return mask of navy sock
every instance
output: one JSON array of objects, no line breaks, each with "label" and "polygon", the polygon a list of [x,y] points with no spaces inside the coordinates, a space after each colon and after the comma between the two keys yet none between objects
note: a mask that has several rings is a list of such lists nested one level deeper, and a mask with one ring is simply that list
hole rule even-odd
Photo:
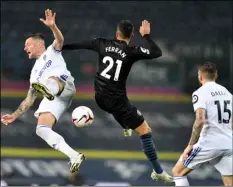
[{"label": "navy sock", "polygon": [[152,137],[152,133],[149,133],[145,134],[141,136],[140,137],[143,149],[144,152],[148,159],[151,163],[156,173],[160,174],[164,171],[163,170],[160,165],[157,159],[157,155],[154,143]]}]

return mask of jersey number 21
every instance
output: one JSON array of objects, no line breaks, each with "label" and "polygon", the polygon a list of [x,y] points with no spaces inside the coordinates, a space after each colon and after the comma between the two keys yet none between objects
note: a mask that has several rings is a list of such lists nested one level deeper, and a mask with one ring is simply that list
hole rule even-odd
[{"label": "jersey number 21", "polygon": [[115,62],[114,62],[113,58],[109,57],[110,56],[105,56],[103,59],[103,63],[107,63],[108,62],[109,64],[102,72],[100,75],[108,79],[112,78],[110,77],[112,76],[107,73],[113,68],[113,67],[115,63],[116,63],[117,65],[114,77],[114,81],[118,81],[121,68],[122,64],[122,61],[120,60],[116,60],[116,62]]}]

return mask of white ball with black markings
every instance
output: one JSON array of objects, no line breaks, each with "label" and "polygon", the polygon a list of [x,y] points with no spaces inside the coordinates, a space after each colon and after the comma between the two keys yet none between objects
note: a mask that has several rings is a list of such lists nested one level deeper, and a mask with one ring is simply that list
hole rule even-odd
[{"label": "white ball with black markings", "polygon": [[72,113],[72,120],[75,126],[78,127],[85,127],[91,125],[93,123],[94,117],[93,113],[91,109],[85,106],[80,106],[76,108],[75,108]]}]

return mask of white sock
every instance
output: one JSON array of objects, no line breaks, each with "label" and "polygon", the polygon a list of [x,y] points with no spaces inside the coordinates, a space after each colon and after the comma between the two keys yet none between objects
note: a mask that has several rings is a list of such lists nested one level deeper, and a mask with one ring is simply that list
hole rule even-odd
[{"label": "white sock", "polygon": [[175,182],[175,186],[189,186],[189,182],[188,181],[187,176],[181,176],[179,177],[173,177],[173,178]]},{"label": "white sock", "polygon": [[55,95],[57,95],[59,92],[59,87],[58,83],[55,79],[51,78],[49,78],[45,81],[44,85]]},{"label": "white sock", "polygon": [[60,151],[65,154],[70,158],[75,158],[78,154],[78,152],[77,152],[68,145],[65,141],[63,137],[51,129],[49,126],[45,125],[38,125],[36,129],[36,134],[46,141],[48,144],[49,145],[53,148]]}]

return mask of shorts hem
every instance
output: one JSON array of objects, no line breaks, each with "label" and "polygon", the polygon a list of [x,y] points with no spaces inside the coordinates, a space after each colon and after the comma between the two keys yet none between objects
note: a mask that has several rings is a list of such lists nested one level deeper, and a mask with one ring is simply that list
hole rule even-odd
[{"label": "shorts hem", "polygon": [[35,112],[34,115],[37,119],[38,119],[41,113],[50,113],[54,116],[55,120],[55,124],[58,120],[58,118],[53,112],[49,111],[37,111],[39,112]]}]

